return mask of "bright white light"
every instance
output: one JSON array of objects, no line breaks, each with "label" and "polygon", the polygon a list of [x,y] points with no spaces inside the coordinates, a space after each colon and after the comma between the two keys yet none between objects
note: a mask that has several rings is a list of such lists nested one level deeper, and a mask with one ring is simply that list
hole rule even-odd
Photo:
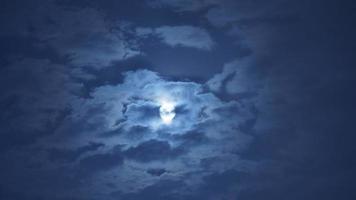
[{"label": "bright white light", "polygon": [[171,102],[165,101],[161,101],[160,104],[160,116],[164,124],[168,125],[172,123],[172,121],[175,116],[175,111],[174,113],[175,105]]}]

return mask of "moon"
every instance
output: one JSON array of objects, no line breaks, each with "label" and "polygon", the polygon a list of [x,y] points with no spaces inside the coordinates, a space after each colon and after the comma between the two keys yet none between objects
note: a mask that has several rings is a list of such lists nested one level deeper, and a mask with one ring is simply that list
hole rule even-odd
[{"label": "moon", "polygon": [[172,103],[167,101],[162,101],[160,106],[159,113],[160,111],[160,116],[163,123],[167,125],[171,124],[176,114],[174,111],[175,107],[176,106]]}]

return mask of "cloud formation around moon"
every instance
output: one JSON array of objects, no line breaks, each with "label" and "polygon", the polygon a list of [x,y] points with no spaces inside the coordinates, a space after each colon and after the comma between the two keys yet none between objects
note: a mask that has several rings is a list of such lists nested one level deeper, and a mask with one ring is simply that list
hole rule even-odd
[{"label": "cloud formation around moon", "polygon": [[[239,119],[228,125],[229,120],[224,120],[224,128],[231,127],[233,123],[237,127],[244,119],[254,117],[247,106],[236,100],[226,101],[220,99],[203,84],[190,81],[172,81],[162,78],[157,73],[147,70],[138,70],[136,71],[129,71],[124,73],[123,83],[112,86],[104,86],[96,88],[91,95],[92,99],[79,98],[73,101],[73,108],[75,108],[73,120],[84,120],[88,122],[100,123],[102,125],[101,130],[111,131],[120,128],[127,130],[136,126],[141,126],[156,130],[169,130],[170,133],[179,134],[193,130],[198,127],[203,128],[208,124],[221,122],[222,116],[225,112],[234,115]],[[167,117],[174,118],[170,127],[163,126],[161,118],[163,114]],[[89,114],[95,109],[101,112],[93,114]]]},{"label": "cloud formation around moon", "polygon": [[[101,176],[110,177],[112,173],[122,178],[114,182],[119,182],[118,189],[123,192],[133,192],[127,188],[135,187],[137,177],[149,184],[158,184],[157,180],[151,172],[159,171],[163,180],[172,181],[177,180],[194,172],[195,176],[194,180],[199,182],[208,173],[216,173],[230,169],[246,171],[245,166],[254,164],[239,159],[236,153],[248,145],[252,137],[246,130],[241,128],[250,120],[256,118],[253,106],[242,101],[232,100],[224,100],[218,97],[204,84],[191,81],[176,81],[161,77],[158,73],[147,70],[138,70],[123,72],[123,81],[116,85],[109,85],[98,87],[90,94],[91,98],[76,97],[72,102],[72,112],[59,131],[52,138],[56,138],[56,135],[64,135],[62,131],[66,132],[73,126],[80,124],[82,128],[76,134],[76,141],[83,146],[94,140],[102,144],[99,153],[94,155],[93,160],[102,159],[118,171],[102,171],[100,165],[95,168],[95,173],[91,174],[97,179]],[[90,156],[79,160],[82,165],[91,162]],[[162,119],[162,112],[166,112],[163,117],[169,117],[170,123]],[[47,145],[51,145],[52,139],[48,138]],[[95,182],[98,188],[103,182]],[[186,187],[195,183],[185,183]],[[110,160],[120,159],[118,163]],[[205,173],[198,173],[201,169]],[[56,145],[61,145],[55,140]]]}]

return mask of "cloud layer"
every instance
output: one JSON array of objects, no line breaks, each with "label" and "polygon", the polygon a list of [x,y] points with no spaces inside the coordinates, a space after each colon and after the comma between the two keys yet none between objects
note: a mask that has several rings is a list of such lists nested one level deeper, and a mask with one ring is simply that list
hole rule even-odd
[{"label": "cloud layer", "polygon": [[[72,95],[69,104],[71,111],[66,116],[53,134],[41,137],[33,145],[42,148],[46,146],[44,150],[37,153],[47,157],[46,162],[40,161],[41,168],[51,173],[58,170],[64,170],[68,175],[67,179],[76,178],[90,182],[96,189],[88,193],[98,192],[98,188],[106,187],[107,182],[115,182],[115,189],[105,188],[106,194],[119,192],[124,196],[137,192],[142,193],[141,188],[156,187],[162,181],[174,182],[178,181],[182,192],[187,195],[188,187],[196,187],[203,181],[205,176],[231,169],[245,171],[244,165],[249,162],[238,159],[236,153],[250,143],[252,136],[240,127],[248,121],[256,117],[251,106],[235,100],[225,101],[220,99],[207,89],[206,85],[190,81],[175,81],[161,77],[158,73],[147,70],[138,70],[123,72],[123,82],[117,85],[97,87],[88,98]],[[160,117],[159,110],[162,100],[174,102],[176,115],[171,124],[165,124]],[[180,182],[183,177],[191,177],[188,182]],[[72,183],[77,187],[86,190],[81,184]],[[36,162],[35,156],[31,155],[31,161]],[[48,178],[45,173],[39,180]],[[25,176],[32,177],[31,172]],[[47,185],[48,191],[52,185]],[[70,137],[71,143],[66,139]]]},{"label": "cloud layer", "polygon": [[[289,199],[354,199],[353,178],[355,160],[353,156],[355,97],[352,93],[356,75],[350,60],[354,60],[354,11],[352,3],[329,1],[298,1],[274,0],[270,1],[218,0],[124,0],[90,1],[51,0],[41,1],[3,0],[0,9],[0,75],[0,199],[11,200],[131,200],[164,200]],[[166,121],[161,118],[162,113],[166,115]]]}]

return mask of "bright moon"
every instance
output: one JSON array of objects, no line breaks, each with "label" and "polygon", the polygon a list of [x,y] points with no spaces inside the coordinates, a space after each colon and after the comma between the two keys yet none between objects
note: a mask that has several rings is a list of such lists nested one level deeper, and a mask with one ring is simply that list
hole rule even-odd
[{"label": "bright moon", "polygon": [[175,107],[173,103],[165,101],[161,102],[161,103],[159,111],[160,111],[160,116],[164,124],[168,125],[171,124],[172,121],[175,116],[175,112],[174,111]]}]

